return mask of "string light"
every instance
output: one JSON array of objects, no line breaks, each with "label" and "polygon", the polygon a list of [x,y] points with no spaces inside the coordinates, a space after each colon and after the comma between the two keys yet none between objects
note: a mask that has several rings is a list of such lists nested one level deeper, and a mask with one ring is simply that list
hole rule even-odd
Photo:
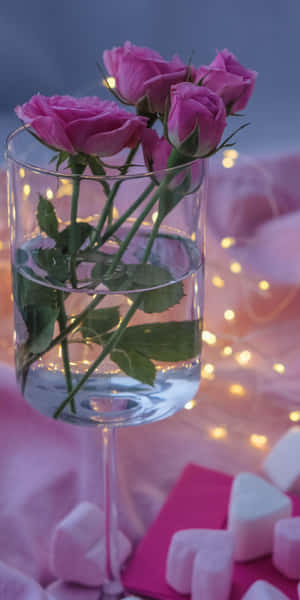
[{"label": "string light", "polygon": [[231,394],[239,396],[244,396],[245,394],[245,388],[240,384],[237,383],[235,384],[230,385],[229,390]]},{"label": "string light", "polygon": [[224,313],[224,319],[228,321],[232,321],[235,317],[235,312],[231,309],[226,309]]},{"label": "string light", "polygon": [[25,172],[24,168],[20,168],[19,171],[19,175],[21,178],[25,178]]},{"label": "string light", "polygon": [[116,86],[116,81],[114,77],[110,76],[102,80],[103,85],[108,88],[115,88]]},{"label": "string light", "polygon": [[231,273],[238,274],[242,271],[242,267],[240,263],[238,262],[232,262],[230,266]]},{"label": "string light", "polygon": [[285,371],[285,366],[281,363],[274,363],[273,366],[273,370],[278,373],[281,374],[283,374]]},{"label": "string light", "polygon": [[242,366],[244,366],[248,364],[252,357],[251,351],[245,350],[238,353],[236,354],[235,358],[238,363]]},{"label": "string light", "polygon": [[119,215],[119,212],[117,208],[115,207],[113,207],[113,219],[118,219]]},{"label": "string light", "polygon": [[263,435],[253,434],[250,437],[250,443],[257,448],[261,449],[265,447],[267,443],[267,437]]},{"label": "string light", "polygon": [[226,436],[227,438],[227,432],[226,428],[222,426],[220,426],[210,429],[210,435],[215,439],[224,439]]},{"label": "string light", "polygon": [[233,160],[237,159],[237,158],[239,155],[238,151],[234,149],[225,149],[223,153],[224,155],[224,157],[233,159]]},{"label": "string light", "polygon": [[207,363],[202,367],[201,374],[204,379],[213,380],[215,376],[214,374],[215,370],[215,366],[214,365],[210,363]]},{"label": "string light", "polygon": [[152,222],[155,223],[158,217],[158,211],[155,211],[152,215]]},{"label": "string light", "polygon": [[289,415],[289,419],[293,422],[299,422],[300,420],[300,410],[296,410],[298,411],[292,411]]},{"label": "string light", "polygon": [[192,401],[187,402],[184,407],[186,410],[190,410],[196,406],[196,401],[194,400],[190,400]]},{"label": "string light", "polygon": [[25,196],[29,196],[31,191],[31,188],[29,184],[25,184],[23,188],[23,191]]},{"label": "string light", "polygon": [[232,347],[230,346],[225,346],[222,351],[222,353],[224,356],[228,356],[232,355],[233,351]]},{"label": "string light", "polygon": [[46,191],[46,198],[49,200],[53,199],[54,195],[54,194],[51,188],[48,188]]},{"label": "string light", "polygon": [[234,166],[234,160],[232,158],[228,157],[224,157],[222,161],[222,163],[223,167],[228,168],[230,168]]},{"label": "string light", "polygon": [[226,237],[222,239],[220,243],[222,248],[228,249],[229,248],[234,245],[235,245],[236,241],[234,237]]},{"label": "string light", "polygon": [[220,288],[224,287],[224,281],[220,276],[216,275],[212,277],[212,282],[214,286]]},{"label": "string light", "polygon": [[269,290],[270,286],[269,282],[265,280],[261,280],[258,284],[259,289],[260,289],[264,291],[265,291]]},{"label": "string light", "polygon": [[216,335],[206,330],[203,330],[202,335],[202,340],[208,344],[210,345],[214,345],[216,342]]}]

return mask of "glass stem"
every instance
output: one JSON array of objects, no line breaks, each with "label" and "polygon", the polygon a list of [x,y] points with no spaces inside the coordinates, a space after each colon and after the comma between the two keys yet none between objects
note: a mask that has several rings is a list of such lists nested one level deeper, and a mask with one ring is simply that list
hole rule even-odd
[{"label": "glass stem", "polygon": [[103,449],[103,480],[104,502],[105,524],[106,569],[106,581],[103,587],[104,594],[113,595],[117,595],[122,593],[123,589],[120,572],[121,568],[119,553],[118,524],[118,504],[116,458],[116,428],[105,427],[102,429]]}]

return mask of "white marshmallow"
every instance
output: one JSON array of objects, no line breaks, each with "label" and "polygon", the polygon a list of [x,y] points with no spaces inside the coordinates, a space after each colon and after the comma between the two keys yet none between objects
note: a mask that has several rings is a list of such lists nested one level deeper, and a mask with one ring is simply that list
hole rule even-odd
[{"label": "white marshmallow", "polygon": [[235,479],[232,486],[229,508],[228,525],[228,529],[232,532],[234,541],[234,558],[238,561],[248,561],[271,553],[273,544],[273,533],[275,524],[280,518],[290,517],[292,510],[292,504],[290,499],[279,490],[259,477],[251,473],[240,473]]},{"label": "white marshmallow", "polygon": [[282,436],[266,458],[263,467],[265,473],[275,485],[285,492],[293,492],[300,495],[300,463],[299,459],[300,453],[300,427],[292,427],[286,434]]},{"label": "white marshmallow", "polygon": [[[57,525],[51,542],[50,557],[52,569],[56,577],[65,581],[90,586],[99,586],[104,583],[106,574],[105,520],[103,511],[97,506],[88,502],[83,502],[78,505]],[[129,556],[131,549],[131,544],[123,533],[119,531],[119,557],[120,565]]]},{"label": "white marshmallow", "polygon": [[0,560],[0,596],[1,600],[15,600],[19,599],[26,600],[50,600],[46,591],[42,589],[38,583],[20,571],[7,565]]},{"label": "white marshmallow", "polygon": [[262,580],[258,580],[248,589],[246,593],[241,600],[289,600],[288,597],[275,587],[267,582]]},{"label": "white marshmallow", "polygon": [[205,600],[228,600],[230,594],[232,583],[233,561],[233,538],[229,531],[203,531],[203,537],[201,546],[196,555],[193,567],[191,600],[198,600],[205,597]]}]

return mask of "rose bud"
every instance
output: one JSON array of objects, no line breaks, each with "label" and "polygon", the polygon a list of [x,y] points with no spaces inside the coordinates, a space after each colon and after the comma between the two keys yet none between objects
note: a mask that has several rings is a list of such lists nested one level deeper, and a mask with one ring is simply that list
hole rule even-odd
[{"label": "rose bud", "polygon": [[245,108],[252,94],[255,82],[257,76],[257,72],[244,68],[232,53],[225,49],[219,52],[214,60],[210,65],[200,67],[197,72],[194,82],[197,83],[201,81],[203,86],[207,87],[219,95],[223,100],[226,106],[228,114],[235,113]]},{"label": "rose bud", "polygon": [[169,93],[171,85],[184,81],[187,77],[188,67],[175,55],[171,61],[166,61],[156,52],[148,48],[135,46],[128,41],[121,47],[116,47],[110,50],[105,50],[103,54],[103,60],[109,75],[115,78],[116,84],[116,90],[124,101],[133,105],[144,104],[148,109],[144,112],[155,113],[163,113],[165,108],[165,103]]},{"label": "rose bud", "polygon": [[224,103],[220,97],[206,87],[198,87],[191,83],[182,83],[171,87],[171,101],[170,110],[168,118],[168,136],[171,143],[178,151],[185,155],[192,156],[205,157],[215,150],[220,141],[226,125],[226,115]]}]

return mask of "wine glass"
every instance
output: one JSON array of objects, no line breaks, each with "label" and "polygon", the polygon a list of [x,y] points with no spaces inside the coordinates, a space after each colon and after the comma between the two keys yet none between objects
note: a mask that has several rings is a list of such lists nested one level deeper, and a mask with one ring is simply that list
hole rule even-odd
[{"label": "wine glass", "polygon": [[149,173],[135,149],[103,161],[107,174],[100,173],[97,158],[91,160],[83,174],[73,173],[62,165],[55,170],[52,151],[40,143],[22,127],[9,136],[7,151],[15,329],[15,351],[17,378],[26,401],[41,413],[74,425],[99,427],[103,440],[103,480],[106,527],[106,578],[103,591],[121,594],[122,588],[118,550],[118,518],[116,480],[116,431],[120,427],[149,423],[171,416],[194,398],[200,384],[204,272],[204,220],[205,216],[206,162],[200,159],[170,169]]}]

